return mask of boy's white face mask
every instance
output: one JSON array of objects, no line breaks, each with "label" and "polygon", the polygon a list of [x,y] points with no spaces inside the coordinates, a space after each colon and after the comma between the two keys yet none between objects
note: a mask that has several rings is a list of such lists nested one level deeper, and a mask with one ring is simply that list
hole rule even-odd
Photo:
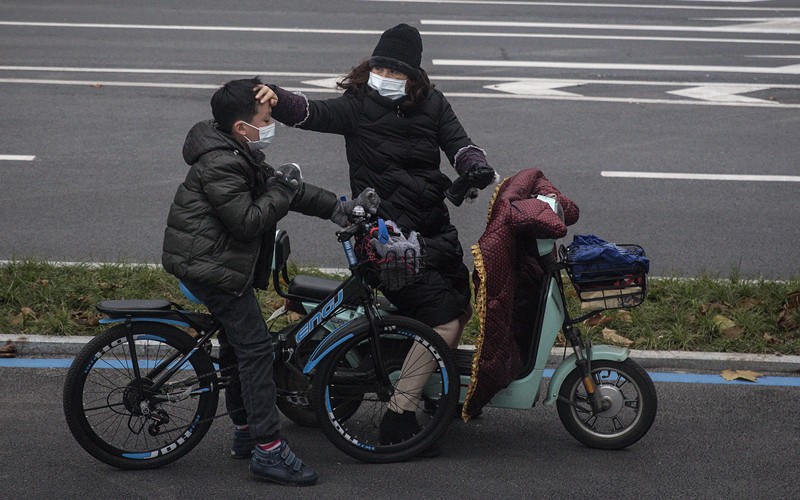
[{"label": "boy's white face mask", "polygon": [[406,95],[406,84],[407,80],[402,80],[380,76],[371,72],[369,76],[368,86],[377,91],[381,96],[396,100]]},{"label": "boy's white face mask", "polygon": [[259,131],[259,141],[250,141],[248,138],[248,146],[253,150],[261,150],[266,149],[273,139],[275,135],[275,121],[263,127],[256,127],[248,123],[243,121],[247,125]]}]

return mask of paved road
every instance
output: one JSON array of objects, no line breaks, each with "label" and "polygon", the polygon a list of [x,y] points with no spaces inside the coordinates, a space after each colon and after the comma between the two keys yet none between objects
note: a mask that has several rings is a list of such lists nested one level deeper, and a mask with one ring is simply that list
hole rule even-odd
[{"label": "paved road", "polygon": [[77,445],[64,424],[61,406],[61,387],[66,369],[0,368],[3,389],[0,393],[0,482],[5,499],[71,498],[250,498],[267,496],[285,498],[593,498],[723,498],[727,500],[761,498],[798,498],[800,490],[796,480],[796,451],[800,444],[800,426],[796,418],[798,387],[656,383],[660,404],[657,420],[647,436],[625,451],[609,452],[587,449],[572,439],[560,423],[555,411],[538,406],[531,411],[487,409],[481,418],[468,424],[455,421],[447,435],[443,455],[435,459],[420,459],[392,465],[369,465],[354,461],[328,444],[321,432],[284,422],[284,431],[303,458],[320,470],[321,482],[311,489],[292,489],[251,480],[245,464],[227,457],[229,425],[225,418],[217,421],[199,447],[177,462],[159,470],[140,472],[117,471],[94,460]]},{"label": "paved road", "polygon": [[[317,98],[335,96],[329,82],[369,54],[382,30],[403,20],[421,28],[424,38],[423,65],[446,93],[473,139],[487,150],[491,162],[504,176],[535,165],[581,206],[582,216],[573,233],[592,232],[614,241],[640,243],[649,251],[655,275],[711,271],[725,276],[737,268],[743,275],[782,279],[797,273],[800,118],[799,62],[800,7],[790,0],[592,3],[412,1],[306,0],[267,3],[247,0],[228,5],[202,0],[181,7],[133,0],[117,6],[95,0],[63,2],[36,0],[0,6],[0,235],[0,259],[31,257],[71,261],[102,260],[158,261],[165,217],[173,192],[187,171],[179,154],[185,133],[195,121],[209,117],[208,101],[213,89],[228,79],[257,75]],[[306,179],[340,193],[348,191],[342,138],[280,128],[271,155],[275,163],[294,160],[305,166]],[[293,235],[295,259],[304,264],[343,267],[330,223],[291,216],[286,223]],[[467,249],[481,234],[487,197],[451,212]],[[639,173],[680,175],[680,179],[614,177]],[[724,176],[698,180],[681,174]]]}]

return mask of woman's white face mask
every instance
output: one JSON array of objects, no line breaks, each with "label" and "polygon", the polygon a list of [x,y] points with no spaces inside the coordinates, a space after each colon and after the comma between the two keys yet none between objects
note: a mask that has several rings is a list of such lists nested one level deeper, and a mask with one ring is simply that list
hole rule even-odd
[{"label": "woman's white face mask", "polygon": [[407,80],[402,80],[380,76],[371,72],[369,76],[368,86],[377,91],[381,96],[396,100],[406,95],[406,84]]}]

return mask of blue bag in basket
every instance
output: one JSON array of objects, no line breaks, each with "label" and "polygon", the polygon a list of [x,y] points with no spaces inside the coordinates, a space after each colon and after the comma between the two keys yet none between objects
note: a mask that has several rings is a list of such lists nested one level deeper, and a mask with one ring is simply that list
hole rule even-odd
[{"label": "blue bag in basket", "polygon": [[[568,247],[568,256],[573,265],[573,270],[576,279],[580,280],[579,271],[595,271],[605,269],[612,269],[620,267],[629,267],[640,263],[645,274],[649,272],[649,261],[641,247],[621,247],[593,235],[575,235],[572,242]],[[586,262],[586,266],[579,265]]]}]

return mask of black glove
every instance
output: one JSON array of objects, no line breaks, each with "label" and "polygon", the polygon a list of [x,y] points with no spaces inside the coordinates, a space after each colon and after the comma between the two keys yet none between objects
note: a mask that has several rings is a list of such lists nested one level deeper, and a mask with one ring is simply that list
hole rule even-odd
[{"label": "black glove", "polygon": [[478,189],[483,189],[489,185],[495,178],[496,174],[493,168],[486,164],[482,164],[474,163],[463,173],[469,187],[474,187]]},{"label": "black glove", "polygon": [[287,163],[275,169],[275,176],[269,179],[268,183],[278,188],[287,195],[290,203],[301,188],[303,184],[302,172],[299,166],[294,163]]},{"label": "black glove", "polygon": [[474,163],[460,176],[455,180],[445,193],[446,198],[457,207],[461,205],[465,199],[471,201],[477,198],[477,191],[486,187],[495,180],[496,174],[493,168],[485,164]]},{"label": "black glove", "polygon": [[352,200],[339,201],[335,206],[333,212],[330,217],[330,220],[342,227],[347,227],[349,224],[349,216],[356,206],[360,206],[364,209],[365,213],[371,214],[375,214],[380,203],[380,198],[376,191],[372,188],[366,188],[359,196]]}]

